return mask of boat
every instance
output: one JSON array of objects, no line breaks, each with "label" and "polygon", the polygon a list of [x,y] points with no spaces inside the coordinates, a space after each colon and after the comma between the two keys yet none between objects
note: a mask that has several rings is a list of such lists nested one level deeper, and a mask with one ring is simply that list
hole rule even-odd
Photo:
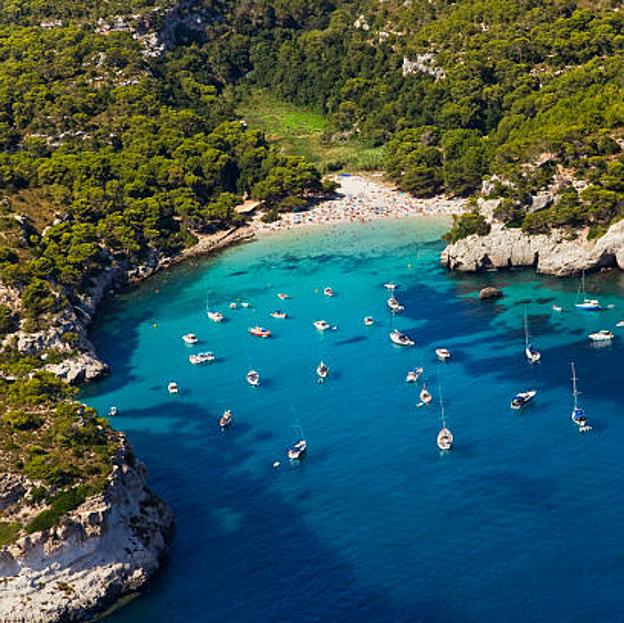
[{"label": "boat", "polygon": [[115,406],[111,406],[109,409],[108,414],[110,417],[114,417],[118,415],[118,408]]},{"label": "boat", "polygon": [[198,339],[196,335],[192,333],[187,333],[189,334],[185,334],[182,338],[185,343],[189,345],[193,345],[198,343]]},{"label": "boat", "polygon": [[555,304],[552,306],[552,310],[556,312],[561,312],[563,311],[563,307]]},{"label": "boat", "polygon": [[288,459],[292,461],[298,461],[304,458],[307,452],[307,443],[304,439],[299,440],[288,449],[287,452]]},{"label": "boat", "polygon": [[427,391],[426,385],[424,382],[419,396],[422,404],[426,405],[430,404],[432,400],[432,396],[428,390]]},{"label": "boat", "polygon": [[167,388],[169,393],[172,394],[177,394],[179,393],[179,389],[177,383],[173,382],[170,382]]},{"label": "boat", "polygon": [[448,349],[444,348],[438,348],[434,351],[437,357],[440,361],[448,361],[451,357],[450,351]]},{"label": "boat", "polygon": [[365,326],[372,326],[374,323],[374,318],[371,316],[366,316],[363,321]]},{"label": "boat", "polygon": [[395,344],[401,346],[414,346],[415,342],[408,336],[402,333],[398,329],[394,329],[389,335],[390,340]]},{"label": "boat", "polygon": [[232,422],[233,416],[231,410],[227,410],[226,409],[220,419],[219,424],[222,430],[230,426]]},{"label": "boat", "polygon": [[580,432],[587,432],[591,430],[591,426],[589,424],[585,413],[581,406],[579,405],[577,383],[578,379],[576,376],[575,365],[572,361],[571,365],[573,394],[574,403],[571,415],[571,419],[578,427]]},{"label": "boat", "polygon": [[386,282],[388,283],[384,283],[384,288],[386,288],[388,290],[393,291],[399,286],[393,282]]},{"label": "boat", "polygon": [[329,367],[322,361],[321,361],[318,366],[316,370],[317,376],[318,376],[320,381],[323,381],[328,377],[329,373]]},{"label": "boat", "polygon": [[207,311],[207,316],[211,321],[216,322],[222,322],[224,318],[223,314],[221,312],[217,311],[209,311],[211,310]]},{"label": "boat", "polygon": [[256,326],[254,327],[253,327],[248,330],[251,335],[262,338],[267,338],[271,336],[271,331],[268,329],[264,328],[260,326]]},{"label": "boat", "polygon": [[288,294],[284,293],[278,293],[277,296],[280,300],[286,300],[286,299],[290,298]]},{"label": "boat", "polygon": [[216,358],[212,352],[203,352],[195,354],[189,356],[189,362],[194,365],[214,362]]},{"label": "boat", "polygon": [[315,328],[319,331],[325,331],[331,328],[331,326],[327,321],[323,320],[318,320],[313,322],[313,324]]},{"label": "boat", "polygon": [[624,327],[624,320],[622,321],[617,322],[616,327],[620,328]]},{"label": "boat", "polygon": [[286,319],[287,317],[287,313],[280,310],[276,310],[270,314],[271,317],[277,319]]},{"label": "boat", "polygon": [[408,371],[407,375],[406,376],[406,382],[410,383],[414,383],[418,381],[419,377],[422,375],[423,371],[424,371],[422,367],[417,367]]},{"label": "boat", "polygon": [[237,309],[237,304],[236,302],[232,302],[229,304],[229,308],[232,309]]},{"label": "boat", "polygon": [[512,400],[510,404],[510,408],[517,410],[521,409],[535,398],[537,392],[534,389],[529,391],[523,392],[518,393]]},{"label": "boat", "polygon": [[332,297],[334,296],[334,292],[332,288],[330,287],[325,287],[323,291],[324,296],[328,297]]},{"label": "boat", "polygon": [[250,307],[250,303],[248,302],[241,302],[241,307],[245,308],[249,308]]},{"label": "boat", "polygon": [[404,306],[400,304],[398,300],[393,296],[391,296],[387,301],[387,305],[391,312],[394,313],[399,313],[405,310]]},{"label": "boat", "polygon": [[600,331],[589,334],[588,337],[592,342],[609,342],[614,339],[614,334],[608,330],[600,330]]},{"label": "boat", "polygon": [[[585,290],[585,271],[582,272],[581,282],[577,295],[577,301],[575,305],[576,308],[584,311],[600,311],[602,307],[598,299],[593,299],[587,298]],[[582,293],[582,301],[579,302],[579,298]]]},{"label": "boat", "polygon": [[536,363],[540,361],[541,357],[541,353],[530,343],[529,338],[528,321],[527,314],[525,306],[524,313],[524,320],[525,342],[525,355],[527,359],[530,363]]},{"label": "boat", "polygon": [[444,405],[442,397],[441,387],[439,388],[440,404],[440,412],[442,423],[442,427],[437,436],[437,444],[438,448],[442,451],[447,451],[451,450],[454,438],[451,432],[446,425],[445,418]]},{"label": "boat", "polygon": [[260,384],[260,377],[259,373],[255,370],[250,370],[246,375],[246,379],[248,384],[253,387],[258,387]]}]

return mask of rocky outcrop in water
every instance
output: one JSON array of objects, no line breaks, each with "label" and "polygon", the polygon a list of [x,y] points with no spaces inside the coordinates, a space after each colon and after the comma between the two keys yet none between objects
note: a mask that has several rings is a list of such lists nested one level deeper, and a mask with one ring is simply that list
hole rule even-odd
[{"label": "rocky outcrop in water", "polygon": [[[92,615],[103,610],[124,595],[137,590],[158,570],[162,557],[166,554],[168,538],[172,527],[172,516],[169,508],[146,487],[146,469],[134,456],[121,435],[120,449],[103,493],[89,498],[53,528],[22,537],[14,543],[0,548],[0,621],[15,623],[53,623],[59,621],[85,621]],[[5,475],[0,481],[0,508],[18,503],[29,486],[22,476]]]},{"label": "rocky outcrop in water", "polygon": [[585,270],[591,270],[609,267],[617,267],[624,270],[624,221],[620,221],[611,226],[605,235],[596,240],[588,240],[586,231],[578,232],[576,237],[571,237],[565,230],[555,230],[551,234],[527,235],[519,229],[505,228],[502,224],[494,223],[490,233],[484,236],[472,235],[446,247],[441,255],[441,263],[450,269],[465,272],[471,272],[492,269],[504,269],[518,267],[533,267],[537,272],[559,276],[573,275]]},{"label": "rocky outcrop in water", "polygon": [[479,292],[479,299],[484,300],[500,298],[503,296],[503,292],[499,288],[492,286],[488,286],[484,288]]}]

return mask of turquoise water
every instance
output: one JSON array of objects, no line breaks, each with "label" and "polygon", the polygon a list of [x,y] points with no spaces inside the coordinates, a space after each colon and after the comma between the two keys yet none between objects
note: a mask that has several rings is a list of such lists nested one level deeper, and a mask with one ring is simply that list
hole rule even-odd
[{"label": "turquoise water", "polygon": [[[109,622],[346,622],[623,621],[624,556],[620,546],[624,508],[624,472],[621,468],[623,336],[606,348],[592,348],[585,336],[591,329],[614,328],[623,291],[620,277],[600,274],[588,279],[588,287],[617,308],[600,314],[573,312],[577,283],[537,277],[529,271],[471,276],[449,275],[437,265],[443,220],[424,219],[345,226],[267,238],[161,275],[108,304],[91,336],[98,350],[112,366],[113,375],[84,392],[85,400],[104,411],[114,403],[121,412],[114,425],[125,431],[150,469],[150,485],[174,507],[177,525],[169,564],[146,594],[109,618]],[[416,408],[418,388],[404,383],[407,369],[421,364],[436,399],[439,374],[456,449],[442,456],[434,443],[440,424],[438,406]],[[569,361],[576,360],[583,402],[594,430],[582,436],[572,424]],[[532,367],[523,359],[523,317],[524,304],[543,363]],[[383,282],[394,279],[406,313],[392,321],[386,310]],[[296,467],[285,461],[285,450],[302,431],[309,444],[308,460]],[[539,391],[536,401],[520,413],[508,409],[514,393],[533,388]],[[392,322],[417,340],[415,349],[401,349],[388,342]],[[506,297],[496,302],[478,302],[476,293],[490,282],[504,287]],[[212,349],[220,360],[210,366],[190,366],[189,353]],[[205,318],[206,297],[228,317],[217,326]],[[331,367],[331,379],[319,386],[313,371],[321,357]],[[269,341],[250,337],[246,328],[261,323],[275,332]],[[222,433],[217,421],[226,407],[234,410],[234,426]],[[262,387],[248,387],[243,376],[251,366],[261,372]],[[454,354],[449,364],[437,365],[433,351],[442,344]],[[310,324],[322,317],[339,328],[321,336]],[[201,345],[186,347],[180,337],[191,330],[199,336]],[[250,309],[227,310],[231,300],[249,300]],[[288,320],[273,320],[268,314],[279,307],[290,313]],[[172,379],[180,385],[180,396],[169,396],[165,388]],[[377,319],[374,327],[365,327],[361,319],[369,313]],[[331,300],[321,294],[327,284],[338,294]],[[275,294],[287,291],[293,298],[281,303]],[[550,310],[555,301],[566,309],[558,315]]]}]

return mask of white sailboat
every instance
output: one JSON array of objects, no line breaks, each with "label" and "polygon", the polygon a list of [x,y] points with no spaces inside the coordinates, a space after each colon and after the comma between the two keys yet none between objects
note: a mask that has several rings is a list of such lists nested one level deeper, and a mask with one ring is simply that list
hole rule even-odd
[{"label": "white sailboat", "polygon": [[576,374],[574,361],[571,364],[573,395],[574,403],[571,415],[571,419],[578,427],[580,432],[587,432],[591,430],[591,427],[588,423],[584,410],[580,407],[578,397],[579,393],[577,387],[577,383],[578,379]]},{"label": "white sailboat", "polygon": [[[585,270],[582,273],[581,281],[577,295],[577,300],[575,304],[575,308],[585,311],[600,311],[602,307],[598,299],[593,299],[587,298],[585,290]],[[582,300],[579,299],[582,293]]]},{"label": "white sailboat", "polygon": [[527,360],[531,363],[536,363],[540,361],[541,357],[541,353],[531,344],[529,338],[528,321],[527,317],[526,308],[525,306],[524,313],[524,319],[525,341],[525,353]]},{"label": "white sailboat", "polygon": [[444,407],[442,395],[441,386],[439,386],[440,408],[442,424],[442,427],[437,436],[437,442],[438,448],[442,451],[447,451],[451,450],[454,438],[453,435],[446,425]]},{"label": "white sailboat", "polygon": [[319,382],[323,382],[329,375],[330,370],[328,366],[322,361],[321,361],[317,367],[316,370]]}]

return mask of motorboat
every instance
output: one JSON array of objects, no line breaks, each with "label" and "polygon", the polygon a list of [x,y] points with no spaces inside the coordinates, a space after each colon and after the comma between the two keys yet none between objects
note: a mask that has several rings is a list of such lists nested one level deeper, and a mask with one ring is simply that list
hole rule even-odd
[{"label": "motorboat", "polygon": [[421,367],[417,367],[408,371],[407,375],[406,376],[406,382],[410,383],[414,383],[418,381],[423,372],[423,368]]},{"label": "motorboat", "polygon": [[228,409],[227,411],[226,409],[220,419],[219,424],[222,430],[230,426],[233,418],[232,411]]},{"label": "motorboat", "polygon": [[189,334],[185,334],[182,338],[184,342],[188,345],[193,345],[198,343],[198,338],[195,334],[191,333],[187,333]]},{"label": "motorboat", "polygon": [[622,321],[617,322],[616,327],[620,328],[624,327],[624,320]]},{"label": "motorboat", "polygon": [[110,417],[114,417],[118,415],[118,408],[115,406],[111,406],[109,409],[108,414]]},{"label": "motorboat", "polygon": [[438,448],[442,451],[447,451],[451,450],[454,438],[451,432],[448,428],[444,427],[439,431],[437,438],[437,442]]},{"label": "motorboat", "polygon": [[178,386],[176,382],[170,382],[167,387],[169,394],[178,394],[179,390]]},{"label": "motorboat", "polygon": [[251,335],[262,338],[267,338],[271,336],[271,331],[268,329],[264,328],[260,326],[256,326],[254,327],[253,327],[248,330]]},{"label": "motorboat", "polygon": [[374,318],[371,316],[366,316],[363,321],[365,326],[372,326],[374,323]]},{"label": "motorboat", "polygon": [[[587,297],[585,289],[585,273],[583,270],[581,278],[581,281],[577,295],[577,301],[575,304],[575,308],[585,311],[600,311],[602,307],[598,299],[592,299]],[[582,300],[579,300],[581,296],[582,294]]]},{"label": "motorboat", "polygon": [[260,384],[260,377],[259,373],[255,370],[250,370],[246,375],[246,379],[248,384],[253,387],[258,387]]},{"label": "motorboat", "polygon": [[579,393],[577,387],[578,378],[576,376],[575,365],[572,361],[571,366],[572,375],[573,397],[574,401],[571,415],[571,419],[578,427],[580,432],[587,432],[591,431],[591,427],[588,423],[587,417],[582,407],[580,406],[578,398]]},{"label": "motorboat", "polygon": [[541,358],[541,354],[530,342],[530,338],[528,326],[528,320],[527,315],[526,308],[525,306],[524,313],[524,321],[525,343],[525,355],[527,359],[530,363],[535,363],[539,362]]},{"label": "motorboat", "polygon": [[287,313],[280,310],[276,310],[270,314],[271,317],[275,319],[286,319],[287,317]]},{"label": "motorboat", "polygon": [[216,358],[212,352],[205,352],[201,353],[194,354],[189,356],[189,362],[194,365],[199,365],[201,364],[214,362]]},{"label": "motorboat", "polygon": [[328,297],[332,297],[334,296],[334,292],[332,288],[330,287],[325,287],[323,291],[324,296]]},{"label": "motorboat", "polygon": [[229,304],[229,308],[235,310],[233,309],[237,309],[237,304],[236,302],[232,302]]},{"label": "motorboat", "polygon": [[561,312],[563,311],[563,307],[560,306],[556,304],[555,303],[552,307],[552,310],[556,312]]},{"label": "motorboat", "polygon": [[414,346],[415,342],[408,336],[402,333],[398,329],[394,329],[389,335],[390,340],[395,344],[401,346]]},{"label": "motorboat", "polygon": [[422,404],[426,405],[430,404],[432,400],[432,396],[428,390],[427,389],[425,384],[424,383],[419,396]]},{"label": "motorboat", "polygon": [[250,303],[248,302],[241,302],[241,307],[245,308],[249,308],[250,307]]},{"label": "motorboat", "polygon": [[280,300],[286,300],[286,299],[290,298],[288,294],[284,293],[278,293],[277,296]]},{"label": "motorboat", "polygon": [[320,381],[323,381],[328,377],[329,373],[329,367],[322,361],[321,361],[318,366],[316,370],[317,376],[318,376]]},{"label": "motorboat", "polygon": [[591,341],[596,342],[608,342],[614,339],[614,335],[611,331],[607,330],[600,330],[600,331],[589,334],[588,337]]},{"label": "motorboat", "polygon": [[405,310],[404,306],[400,304],[398,300],[393,296],[391,296],[387,301],[387,305],[391,312],[394,313],[399,313]]},{"label": "motorboat", "polygon": [[386,288],[388,290],[393,291],[399,286],[393,282],[386,282],[388,283],[384,283],[384,288]]},{"label": "motorboat", "polygon": [[517,410],[521,409],[534,399],[537,393],[534,389],[529,391],[523,392],[518,393],[512,400],[510,404],[510,408]]},{"label": "motorboat", "polygon": [[217,311],[207,311],[207,316],[211,321],[216,322],[222,322],[224,318],[223,314],[221,312]]},{"label": "motorboat", "polygon": [[313,323],[313,324],[315,328],[319,331],[323,332],[331,328],[331,325],[325,320],[318,320]]},{"label": "motorboat", "polygon": [[451,358],[451,354],[449,350],[445,348],[438,348],[434,351],[437,357],[440,361],[447,361]]},{"label": "motorboat", "polygon": [[307,452],[307,443],[304,439],[299,440],[288,449],[287,454],[289,460],[294,461],[298,461],[304,458]]}]

